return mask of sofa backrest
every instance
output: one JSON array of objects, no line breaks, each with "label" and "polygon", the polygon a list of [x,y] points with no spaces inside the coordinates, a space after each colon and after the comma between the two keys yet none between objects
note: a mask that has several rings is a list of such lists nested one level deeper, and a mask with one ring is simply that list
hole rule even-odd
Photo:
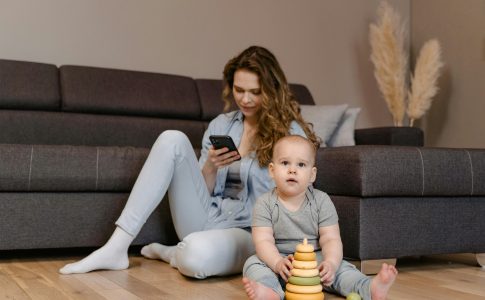
[{"label": "sofa backrest", "polygon": [[152,116],[175,119],[186,119],[199,120],[201,109],[196,87],[194,80],[189,77],[173,75],[143,72],[78,66],[68,66],[60,66],[60,74],[62,106],[62,111],[104,114]]},{"label": "sofa backrest", "polygon": [[58,110],[60,107],[60,93],[58,68],[54,65],[50,64],[30,62],[7,60],[0,59],[0,109],[23,109],[27,107],[32,110]]},{"label": "sofa backrest", "polygon": [[[194,79],[184,76],[134,71],[67,65],[58,68],[54,65],[20,61],[0,60],[0,129],[0,143],[7,144],[74,145],[99,146],[123,146],[150,147],[162,131],[169,129],[176,129],[185,132],[196,149],[200,147],[203,134],[209,121],[222,112],[224,104],[221,98],[222,80],[206,79]],[[314,104],[311,94],[305,86],[292,83],[291,88],[301,104]]]}]

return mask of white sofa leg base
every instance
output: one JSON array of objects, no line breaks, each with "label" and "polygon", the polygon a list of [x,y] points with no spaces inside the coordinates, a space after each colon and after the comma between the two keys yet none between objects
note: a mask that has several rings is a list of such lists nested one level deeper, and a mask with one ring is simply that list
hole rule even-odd
[{"label": "white sofa leg base", "polygon": [[351,261],[361,272],[367,275],[373,275],[378,273],[383,263],[387,263],[387,264],[395,266],[396,264],[397,259],[396,258],[393,258],[389,259],[385,259],[367,260],[355,261]]}]

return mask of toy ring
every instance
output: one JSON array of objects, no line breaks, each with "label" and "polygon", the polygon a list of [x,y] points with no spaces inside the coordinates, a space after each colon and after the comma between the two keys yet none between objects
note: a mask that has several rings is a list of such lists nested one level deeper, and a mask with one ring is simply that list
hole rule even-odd
[{"label": "toy ring", "polygon": [[288,280],[288,282],[295,285],[308,286],[316,285],[321,284],[321,279],[319,276],[309,277],[303,277],[291,276]]},{"label": "toy ring", "polygon": [[294,253],[294,257],[296,260],[303,261],[312,261],[316,260],[316,253],[314,252],[306,252],[308,253],[302,252],[296,252]]},{"label": "toy ring", "polygon": [[303,277],[312,277],[319,276],[319,273],[318,269],[298,269],[294,268],[290,271],[292,276]]},{"label": "toy ring", "polygon": [[303,243],[296,246],[296,250],[297,252],[301,252],[305,253],[314,252],[314,248],[313,245],[309,244],[308,245],[307,238],[304,238]]},{"label": "toy ring", "polygon": [[314,261],[307,261],[293,260],[292,263],[293,267],[297,269],[315,269],[317,266],[317,261],[313,260]]},{"label": "toy ring", "polygon": [[296,285],[289,283],[287,283],[286,286],[286,290],[293,293],[304,294],[310,294],[317,293],[322,291],[322,286],[321,284],[309,286],[302,286]]},{"label": "toy ring", "polygon": [[316,293],[312,294],[298,294],[286,291],[285,294],[285,299],[288,300],[324,300],[324,296],[323,292]]}]

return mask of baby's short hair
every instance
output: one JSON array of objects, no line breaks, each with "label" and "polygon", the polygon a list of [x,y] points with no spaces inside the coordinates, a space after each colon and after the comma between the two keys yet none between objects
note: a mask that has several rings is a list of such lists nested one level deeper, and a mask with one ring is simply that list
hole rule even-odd
[{"label": "baby's short hair", "polygon": [[302,136],[298,135],[288,135],[281,138],[274,144],[272,153],[272,157],[274,157],[274,154],[276,149],[279,144],[284,141],[297,142],[302,142],[307,144],[311,150],[312,155],[313,163],[315,163],[317,150],[315,144],[314,144],[308,139]]}]

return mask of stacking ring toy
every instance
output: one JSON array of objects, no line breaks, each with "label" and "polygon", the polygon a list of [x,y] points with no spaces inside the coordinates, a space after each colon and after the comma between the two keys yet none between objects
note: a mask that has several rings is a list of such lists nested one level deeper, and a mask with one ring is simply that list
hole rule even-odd
[{"label": "stacking ring toy", "polygon": [[286,291],[285,294],[285,299],[288,300],[324,300],[324,296],[323,292],[316,293],[312,294],[297,294],[290,292]]},{"label": "stacking ring toy", "polygon": [[286,290],[293,293],[304,294],[310,294],[317,293],[322,291],[322,286],[321,284],[309,286],[302,286],[296,285],[289,283],[287,283],[286,286]]},{"label": "stacking ring toy", "polygon": [[322,279],[318,276],[312,277],[303,277],[291,276],[288,280],[289,283],[296,285],[308,286],[321,284],[320,280]]},{"label": "stacking ring toy", "polygon": [[307,253],[315,251],[313,245],[309,244],[308,245],[307,238],[304,238],[303,243],[296,246],[296,251],[299,252]]},{"label": "stacking ring toy", "polygon": [[296,260],[303,261],[312,261],[316,260],[316,253],[314,252],[306,252],[308,253],[300,252],[296,252],[294,253],[294,257]]},{"label": "stacking ring toy", "polygon": [[292,276],[303,277],[312,277],[319,276],[319,272],[318,269],[300,269],[293,268],[290,272]]},{"label": "stacking ring toy", "polygon": [[299,269],[313,269],[317,268],[317,261],[313,260],[314,261],[307,261],[293,260],[292,263],[293,267]]}]

